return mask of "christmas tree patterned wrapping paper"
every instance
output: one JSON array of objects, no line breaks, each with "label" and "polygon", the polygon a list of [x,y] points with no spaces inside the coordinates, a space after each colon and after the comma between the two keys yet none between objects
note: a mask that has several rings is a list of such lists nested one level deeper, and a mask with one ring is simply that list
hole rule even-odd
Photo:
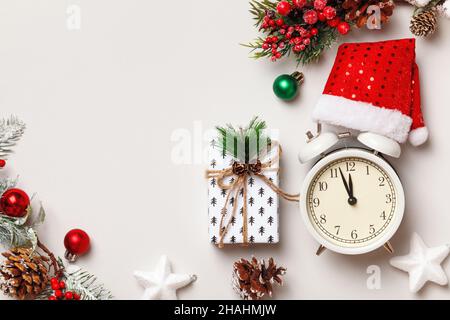
[{"label": "christmas tree patterned wrapping paper", "polygon": [[[276,192],[274,191],[258,176],[250,175],[247,180],[247,215],[248,243],[279,243],[279,198]],[[220,188],[215,177],[208,178],[208,194],[209,238],[211,243],[218,244],[220,240],[220,223],[227,196],[228,191]],[[243,203],[244,193],[242,187],[236,200],[233,191],[230,195],[229,202],[226,207],[224,225],[226,225],[229,219],[232,219],[228,230],[223,239],[223,244],[244,244],[243,233]],[[268,153],[264,157],[260,159],[261,163],[271,163],[262,173],[265,176],[275,185],[279,186],[279,148],[277,143],[273,142]],[[227,154],[224,155],[221,149],[212,141],[209,151],[209,170],[221,170],[231,167],[236,160]],[[224,181],[227,184],[232,183],[237,176],[226,177]],[[231,210],[233,210],[233,206],[237,206],[237,212],[234,218],[231,217]]]}]

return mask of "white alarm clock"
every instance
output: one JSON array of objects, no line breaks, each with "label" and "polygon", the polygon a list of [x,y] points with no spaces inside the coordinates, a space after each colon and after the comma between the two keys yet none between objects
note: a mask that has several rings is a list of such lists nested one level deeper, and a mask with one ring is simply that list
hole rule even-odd
[{"label": "white alarm clock", "polygon": [[405,208],[405,199],[403,187],[395,170],[384,158],[379,152],[395,157],[399,157],[401,150],[397,142],[383,136],[367,132],[359,134],[358,139],[366,148],[346,147],[329,151],[342,137],[348,137],[349,133],[337,135],[331,132],[321,133],[319,125],[319,134],[315,137],[308,131],[309,142],[300,150],[299,159],[302,164],[321,156],[306,176],[301,187],[300,211],[307,228],[311,234],[320,244],[317,254],[321,254],[326,248],[339,253],[353,255],[367,253],[384,246],[392,254],[393,249],[389,241],[398,229],[402,220]]}]

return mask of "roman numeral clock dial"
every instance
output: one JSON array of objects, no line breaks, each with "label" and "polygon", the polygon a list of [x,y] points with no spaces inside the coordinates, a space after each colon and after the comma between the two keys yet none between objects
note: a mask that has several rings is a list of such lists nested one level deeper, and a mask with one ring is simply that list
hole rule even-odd
[{"label": "roman numeral clock dial", "polygon": [[404,193],[398,176],[389,164],[383,159],[367,151],[358,149],[346,149],[334,153],[324,158],[316,164],[308,175],[304,184],[301,207],[303,217],[310,231],[321,244],[322,246],[344,254],[356,254],[365,253],[376,249],[386,244],[398,228],[402,218],[404,209]]}]

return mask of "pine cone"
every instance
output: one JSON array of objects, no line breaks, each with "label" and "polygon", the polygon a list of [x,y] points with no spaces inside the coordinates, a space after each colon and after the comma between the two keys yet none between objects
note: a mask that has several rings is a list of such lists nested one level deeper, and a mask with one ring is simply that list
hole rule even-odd
[{"label": "pine cone", "polygon": [[245,259],[241,259],[234,263],[233,279],[232,277],[234,290],[245,300],[261,300],[266,294],[272,297],[272,284],[275,282],[282,286],[283,282],[281,276],[286,273],[286,269],[282,267],[277,268],[272,257],[270,259],[267,267],[264,260],[260,261],[259,262],[254,256],[251,261]]},{"label": "pine cone", "polygon": [[30,249],[26,248],[15,248],[1,254],[6,258],[0,266],[0,288],[4,293],[16,298],[22,300],[28,297],[34,297],[43,291],[47,286],[49,278],[47,265],[48,259],[35,253]]},{"label": "pine cone", "polygon": [[393,0],[345,0],[342,6],[343,10],[345,14],[345,20],[348,22],[354,22],[358,28],[362,27],[366,24],[368,19],[374,12],[367,12],[367,9],[371,6],[379,6],[381,18],[380,16],[381,23],[386,23],[391,15],[392,15],[395,7]]},{"label": "pine cone", "polygon": [[435,10],[431,9],[432,10],[423,11],[419,13],[412,17],[410,24],[410,30],[414,35],[426,37],[434,33],[436,29],[437,25],[437,16]]}]

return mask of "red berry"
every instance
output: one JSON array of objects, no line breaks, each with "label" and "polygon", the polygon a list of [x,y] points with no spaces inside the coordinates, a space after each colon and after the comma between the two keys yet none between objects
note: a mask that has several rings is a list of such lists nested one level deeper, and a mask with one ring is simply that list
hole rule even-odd
[{"label": "red berry", "polygon": [[314,8],[317,10],[323,10],[327,3],[327,0],[314,0]]},{"label": "red berry", "polygon": [[327,24],[331,27],[337,27],[338,23],[339,25],[340,19],[337,17],[333,19],[327,21]]},{"label": "red berry", "polygon": [[305,6],[307,2],[307,0],[293,0],[293,3],[296,7],[301,8]]},{"label": "red berry", "polygon": [[322,12],[326,19],[330,20],[336,17],[336,12],[335,8],[334,8],[330,6],[326,6],[323,10]]},{"label": "red berry", "polygon": [[282,27],[284,23],[283,18],[282,20],[281,18],[277,20],[276,23],[277,25],[281,27],[281,25]]},{"label": "red berry", "polygon": [[318,16],[316,11],[314,10],[309,10],[304,13],[303,18],[306,23],[312,25],[316,23],[318,19]]},{"label": "red berry", "polygon": [[298,37],[294,38],[294,43],[296,44],[300,44],[302,42],[302,38]]},{"label": "red berry", "polygon": [[277,7],[277,11],[280,15],[285,16],[291,11],[291,6],[289,2],[285,1],[282,1],[278,3]]},{"label": "red berry", "polygon": [[75,293],[73,293],[73,296],[74,300],[80,300],[80,298],[81,298],[79,294]]},{"label": "red berry", "polygon": [[277,60],[275,56],[272,56],[271,59],[272,62],[275,62]]},{"label": "red berry", "polygon": [[58,283],[51,283],[51,286],[52,290],[59,290],[60,288]]},{"label": "red berry", "polygon": [[55,283],[58,284],[59,282],[58,278],[54,277],[53,278],[52,277],[50,281],[52,285],[53,284]]},{"label": "red berry", "polygon": [[2,159],[0,159],[0,168],[1,168],[5,167],[6,163],[6,161]]},{"label": "red berry", "polygon": [[318,19],[319,21],[323,21],[327,20],[327,19],[323,13],[324,12],[318,12]]},{"label": "red berry", "polygon": [[309,45],[310,44],[310,40],[311,39],[307,38],[303,40],[303,44],[305,45]]},{"label": "red berry", "polygon": [[52,295],[48,297],[48,301],[49,300],[53,301],[58,299],[53,295]]},{"label": "red berry", "polygon": [[287,33],[285,37],[287,38],[285,39],[291,39],[292,35],[292,33]]},{"label": "red berry", "polygon": [[62,291],[58,289],[59,290],[55,290],[54,295],[57,296],[55,297],[59,299],[63,297],[63,295]]},{"label": "red berry", "polygon": [[273,43],[271,47],[273,48],[271,49],[275,49],[279,46],[275,43]]},{"label": "red berry", "polygon": [[299,32],[301,37],[305,37],[307,33],[308,33],[306,29],[302,28],[301,28],[297,31]]},{"label": "red berry", "polygon": [[279,48],[282,49],[286,48],[285,47],[285,43],[284,42],[280,42],[279,44]]},{"label": "red berry", "polygon": [[73,298],[74,297],[72,292],[71,291],[67,291],[65,294],[66,301],[67,300],[72,300]]},{"label": "red berry", "polygon": [[263,43],[262,45],[262,49],[265,50],[266,50],[270,47],[269,46],[267,43]]},{"label": "red berry", "polygon": [[281,35],[285,35],[286,31],[285,29],[280,29],[279,32]]},{"label": "red berry", "polygon": [[275,48],[272,49],[272,53],[274,56],[277,52],[277,49]]},{"label": "red berry", "polygon": [[346,35],[350,30],[350,25],[346,22],[340,22],[337,27],[338,32],[342,35]]},{"label": "red berry", "polygon": [[281,54],[279,51],[276,55],[276,58],[279,59],[281,58]]},{"label": "red berry", "polygon": [[301,44],[300,46],[300,50],[303,51],[305,49],[305,45]]},{"label": "red berry", "polygon": [[271,41],[275,43],[278,42],[278,37],[277,36],[273,36],[271,39]]},{"label": "red berry", "polygon": [[269,23],[269,26],[274,27],[275,25],[275,21],[271,20],[267,23]]},{"label": "red berry", "polygon": [[288,29],[289,34],[290,33],[293,33],[295,30],[296,29],[292,26],[291,25]]},{"label": "red berry", "polygon": [[310,30],[310,34],[313,36],[317,35],[318,33],[318,29],[317,28],[313,28]]},{"label": "red berry", "polygon": [[298,44],[294,46],[293,50],[296,52],[298,52],[302,50],[299,48],[301,48],[299,44]]},{"label": "red berry", "polygon": [[59,283],[59,287],[60,289],[64,289],[65,287],[65,282],[64,281],[60,281]]}]

